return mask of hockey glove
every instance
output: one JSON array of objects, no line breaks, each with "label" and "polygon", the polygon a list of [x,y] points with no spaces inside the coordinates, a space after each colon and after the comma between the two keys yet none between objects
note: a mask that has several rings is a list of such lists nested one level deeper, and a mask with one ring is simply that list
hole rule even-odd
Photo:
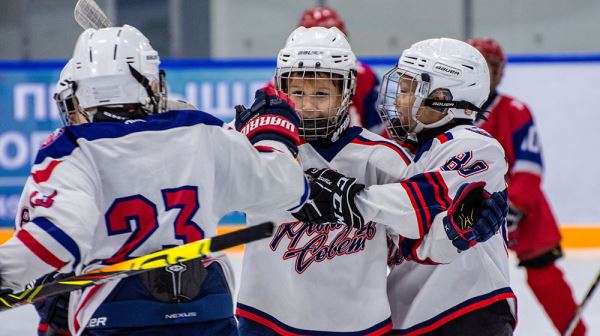
[{"label": "hockey glove", "polygon": [[[68,328],[68,305],[70,296],[70,292],[48,297],[47,299],[34,303],[35,308],[40,317],[39,328],[40,335],[70,335]],[[73,273],[67,274],[62,274],[54,272],[36,281],[36,285],[41,285],[47,283],[54,282],[66,277],[74,275]]]},{"label": "hockey glove", "polygon": [[235,123],[236,129],[248,137],[251,143],[255,143],[262,140],[274,140],[284,143],[289,149],[295,157],[298,152],[298,146],[300,142],[298,132],[298,128],[300,124],[300,118],[292,101],[281,91],[277,91],[271,87],[266,87],[256,91],[255,96],[255,100],[251,107],[246,109],[242,104],[235,107],[236,112]]},{"label": "hockey glove", "polygon": [[507,228],[508,232],[513,232],[517,229],[518,225],[525,216],[525,213],[517,208],[511,203],[509,201],[508,208],[508,214],[506,218],[507,220]]},{"label": "hockey glove", "polygon": [[359,229],[364,226],[364,220],[357,207],[354,201],[356,194],[363,190],[365,185],[357,183],[355,178],[349,178],[333,170],[325,168],[321,169],[312,168],[305,171],[310,182],[311,190],[309,199],[299,211],[293,214],[295,218],[301,221],[309,223],[336,223],[348,225]]},{"label": "hockey glove", "polygon": [[463,185],[459,188],[454,201],[446,216],[443,220],[444,224],[444,228],[448,237],[456,248],[462,251],[466,250],[480,242],[485,242],[497,232],[506,219],[508,208],[506,192],[496,192],[491,195],[484,190],[485,182],[478,182]]}]

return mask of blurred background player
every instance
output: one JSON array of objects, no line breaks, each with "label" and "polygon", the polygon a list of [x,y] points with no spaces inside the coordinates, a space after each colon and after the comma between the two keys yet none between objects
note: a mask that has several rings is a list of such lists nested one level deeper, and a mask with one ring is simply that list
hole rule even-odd
[{"label": "blurred background player", "polygon": [[[499,141],[504,148],[509,166],[509,171],[507,176],[510,211],[507,221],[509,233],[509,247],[516,252],[520,266],[525,266],[528,284],[554,325],[560,332],[564,332],[577,306],[570,287],[566,281],[562,272],[556,265],[556,260],[562,257],[560,242],[561,238],[557,222],[541,187],[543,171],[542,146],[532,114],[526,104],[519,100],[498,92],[497,87],[502,79],[506,62],[506,57],[499,43],[491,38],[468,39],[467,42],[477,48],[485,57],[490,70],[490,96],[483,106],[484,110],[490,111],[486,120],[479,120],[479,126],[487,131]],[[572,335],[584,335],[586,328],[581,320]]]},{"label": "blurred background player", "polygon": [[[351,124],[365,128],[374,133],[386,136],[386,132],[382,122],[376,110],[375,106],[379,82],[376,73],[367,65],[358,61],[356,63],[357,72],[356,79],[356,90],[352,97],[352,103],[349,109],[349,113],[351,120]],[[327,28],[336,27],[348,37],[345,23],[333,8],[320,6],[307,8],[303,13],[298,23],[298,27],[302,26],[307,28],[316,27],[322,27]]]},{"label": "blurred background player", "polygon": [[[237,209],[252,213],[265,208],[294,209],[302,204],[308,192],[307,183],[295,158],[297,150],[299,118],[287,97],[272,90],[257,90],[255,104],[236,117],[236,126],[244,135],[224,127],[222,121],[206,113],[195,110],[165,111],[166,93],[159,70],[160,58],[145,36],[135,28],[127,26],[84,31],[77,41],[72,59],[64,68],[55,98],[61,103],[62,120],[69,126],[59,129],[41,146],[23,191],[19,208],[27,211],[28,217],[17,218],[16,234],[0,247],[0,289],[21,290],[31,281],[53,272],[81,274],[97,267],[215,235],[218,220],[226,213]],[[76,335],[186,335],[190,334],[237,335],[237,323],[233,316],[231,272],[222,262],[209,257],[86,288],[82,291],[72,292],[69,301],[69,331]],[[236,193],[242,184],[249,194]],[[227,196],[228,202],[219,202]]]}]

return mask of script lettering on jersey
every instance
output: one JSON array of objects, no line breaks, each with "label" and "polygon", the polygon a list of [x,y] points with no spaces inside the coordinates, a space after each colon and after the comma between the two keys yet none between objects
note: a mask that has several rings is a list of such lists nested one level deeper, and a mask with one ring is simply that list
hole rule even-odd
[{"label": "script lettering on jersey", "polygon": [[[357,230],[343,224],[313,224],[301,222],[293,222],[280,225],[278,229],[270,243],[271,250],[276,251],[279,245],[285,238],[290,239],[287,242],[286,250],[283,256],[284,260],[295,258],[295,269],[298,274],[302,274],[315,262],[322,262],[332,259],[337,256],[348,255],[364,251],[367,240],[372,240],[376,233],[376,228],[374,223],[370,222],[361,229]],[[330,234],[333,235],[333,239],[329,240]]]}]

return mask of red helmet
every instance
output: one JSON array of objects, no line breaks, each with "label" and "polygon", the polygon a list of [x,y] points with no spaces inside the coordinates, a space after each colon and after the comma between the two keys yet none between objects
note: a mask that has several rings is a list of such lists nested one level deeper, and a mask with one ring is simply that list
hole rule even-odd
[{"label": "red helmet", "polygon": [[346,35],[345,24],[334,9],[327,7],[312,7],[306,9],[303,14],[298,24],[298,27],[302,26],[307,28],[316,27],[322,27],[327,28],[336,27]]},{"label": "red helmet", "polygon": [[499,83],[502,77],[505,64],[506,64],[506,57],[499,43],[495,40],[491,38],[477,38],[473,39],[468,39],[466,42],[474,47],[478,49],[485,58],[494,73],[496,83],[494,84],[497,85]]}]

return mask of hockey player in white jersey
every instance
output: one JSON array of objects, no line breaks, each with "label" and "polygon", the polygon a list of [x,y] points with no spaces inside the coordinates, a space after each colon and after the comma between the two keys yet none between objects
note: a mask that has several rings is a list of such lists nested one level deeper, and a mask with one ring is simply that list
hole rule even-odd
[{"label": "hockey player in white jersey", "polygon": [[[385,285],[387,252],[386,228],[371,222],[358,228],[352,228],[352,218],[339,223],[317,224],[299,220],[281,212],[280,227],[271,239],[246,245],[237,309],[241,335],[314,335],[324,333],[338,335],[382,335],[392,329]],[[305,168],[330,168],[356,178],[348,180],[346,191],[351,194],[360,190],[359,183],[369,186],[394,182],[406,178],[411,159],[407,153],[395,143],[359,127],[348,127],[348,108],[355,86],[355,57],[344,35],[336,28],[306,28],[300,27],[291,34],[278,56],[275,85],[289,95],[302,115],[301,137],[303,142],[299,147],[299,157]],[[414,232],[402,226],[402,216],[389,229],[393,233]],[[262,221],[262,217],[250,214],[247,221],[254,223]],[[475,227],[493,227],[491,222],[480,221]],[[342,181],[333,177],[331,184]],[[411,210],[405,217],[415,217]]]},{"label": "hockey player in white jersey", "polygon": [[[71,63],[72,69],[71,93],[63,91],[65,120],[69,123],[86,122],[82,125],[65,127],[56,131],[40,149],[22,194],[19,210],[29,214],[28,220],[17,219],[15,235],[0,248],[0,289],[22,290],[27,283],[54,271],[82,273],[101,266],[214,235],[219,218],[233,210],[241,210],[251,214],[268,209],[294,209],[302,204],[308,193],[307,182],[294,156],[297,151],[299,118],[286,96],[273,91],[258,91],[254,105],[236,120],[236,124],[247,136],[223,126],[221,121],[202,111],[163,111],[165,95],[159,73],[159,57],[146,38],[135,28],[127,26],[84,31],[78,39]],[[233,315],[233,303],[227,279],[228,270],[209,260],[187,263],[179,269],[180,285],[173,278],[174,269],[151,271],[140,275],[91,287],[81,292],[72,293],[69,303],[69,330],[74,335],[110,335],[119,334],[142,335],[237,335],[237,325]]]},{"label": "hockey player in white jersey", "polygon": [[[509,283],[505,225],[502,225],[502,235],[491,235],[471,228],[469,213],[459,204],[449,206],[448,195],[459,201],[466,190],[484,187],[487,192],[502,192],[506,187],[504,179],[507,169],[502,146],[484,131],[471,124],[489,92],[489,72],[484,58],[476,49],[461,41],[443,38],[420,41],[404,51],[396,67],[384,75],[377,107],[393,138],[401,141],[410,135],[419,141],[411,173],[420,173],[401,183],[371,186],[356,195],[353,202],[336,202],[328,180],[319,181],[319,175],[326,174],[331,179],[332,172],[318,172],[316,182],[323,185],[322,190],[312,189],[310,193],[323,193],[323,203],[327,204],[327,196],[334,210],[341,214],[349,214],[360,220],[394,224],[409,210],[416,210],[417,216],[403,223],[416,222],[419,229],[428,232],[425,239],[414,239],[409,235],[398,237],[390,259],[393,264],[388,280],[388,292],[394,329],[391,334],[422,335],[511,335],[515,324],[516,300]],[[428,219],[443,211],[448,211],[448,216],[443,218],[445,234],[439,231],[440,226],[427,224]],[[446,236],[452,238],[446,249],[440,247],[447,241]],[[484,239],[475,239],[479,244],[473,246],[474,240],[464,238],[479,237]]]}]

